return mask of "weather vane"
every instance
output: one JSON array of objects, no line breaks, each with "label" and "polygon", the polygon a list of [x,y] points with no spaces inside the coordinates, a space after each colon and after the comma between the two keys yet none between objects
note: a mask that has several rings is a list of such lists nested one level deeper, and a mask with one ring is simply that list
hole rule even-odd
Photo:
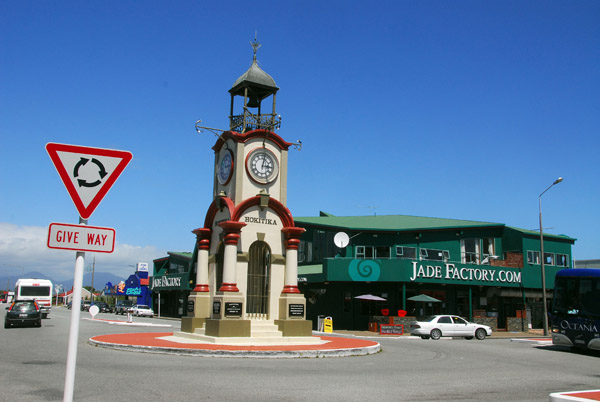
[{"label": "weather vane", "polygon": [[261,46],[260,42],[258,42],[257,37],[257,33],[255,30],[255,36],[254,41],[250,42],[251,46],[253,49],[254,56],[254,60],[256,60],[257,51]]}]

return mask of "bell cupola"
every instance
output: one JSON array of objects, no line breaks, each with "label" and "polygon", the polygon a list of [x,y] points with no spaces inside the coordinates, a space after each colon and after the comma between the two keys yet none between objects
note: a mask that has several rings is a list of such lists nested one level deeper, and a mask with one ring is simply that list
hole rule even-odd
[{"label": "bell cupola", "polygon": [[[237,79],[232,87],[229,91],[231,95],[230,122],[230,131],[242,133],[257,129],[261,129],[273,132],[280,127],[281,119],[276,113],[276,94],[279,89],[276,84],[273,78],[259,67],[257,60],[257,52],[261,45],[255,38],[251,44],[254,54],[252,63],[249,69],[241,76]],[[242,114],[234,115],[234,102],[236,97],[241,97],[243,100],[243,105]],[[270,113],[263,110],[263,101],[269,98],[272,95],[272,109]]]}]

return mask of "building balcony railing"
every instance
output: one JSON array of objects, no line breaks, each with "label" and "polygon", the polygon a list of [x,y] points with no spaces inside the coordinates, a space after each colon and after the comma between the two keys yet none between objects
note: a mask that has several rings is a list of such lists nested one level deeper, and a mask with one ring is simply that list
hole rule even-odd
[{"label": "building balcony railing", "polygon": [[281,117],[275,114],[269,114],[265,115],[261,114],[256,115],[251,113],[248,109],[245,109],[243,114],[234,116],[230,116],[230,130],[235,132],[242,133],[257,129],[263,129],[269,131],[273,131],[280,128],[281,124]]}]

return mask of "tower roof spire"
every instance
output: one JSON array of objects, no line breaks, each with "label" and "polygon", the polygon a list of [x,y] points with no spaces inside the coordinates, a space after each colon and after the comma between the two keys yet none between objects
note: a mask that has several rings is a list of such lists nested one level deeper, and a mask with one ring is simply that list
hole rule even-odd
[{"label": "tower roof spire", "polygon": [[255,36],[254,41],[250,42],[251,46],[253,49],[254,56],[253,57],[253,61],[256,61],[257,59],[257,52],[258,50],[261,46],[260,42],[258,42],[257,38],[257,34],[255,30]]}]

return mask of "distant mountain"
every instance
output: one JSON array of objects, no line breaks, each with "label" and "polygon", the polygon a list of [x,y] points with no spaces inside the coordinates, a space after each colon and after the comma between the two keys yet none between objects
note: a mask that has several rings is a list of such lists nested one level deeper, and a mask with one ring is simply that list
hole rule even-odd
[{"label": "distant mountain", "polygon": [[[10,276],[0,276],[0,290],[6,290],[7,286],[10,290],[14,290],[17,279],[22,278],[28,278],[47,279],[51,280],[54,285],[62,284],[64,290],[72,290],[74,279],[70,278],[62,280],[57,280],[39,272],[33,271],[31,272],[25,273],[17,278],[14,275]],[[124,281],[128,278],[123,278],[110,273],[98,272],[94,272],[94,280],[93,287],[98,290],[104,289],[107,282],[110,282],[114,285],[122,281]],[[85,273],[83,279],[83,286],[92,286],[92,273]]]},{"label": "distant mountain", "polygon": [[[121,281],[124,281],[128,278],[123,278],[110,273],[99,272],[95,272],[93,280],[93,287],[97,290],[103,290],[108,281],[113,285],[117,284]],[[71,277],[70,279],[52,283],[57,283],[62,284],[65,290],[69,290],[72,289],[74,280]],[[92,286],[92,273],[85,273],[83,279],[83,286]]]}]

